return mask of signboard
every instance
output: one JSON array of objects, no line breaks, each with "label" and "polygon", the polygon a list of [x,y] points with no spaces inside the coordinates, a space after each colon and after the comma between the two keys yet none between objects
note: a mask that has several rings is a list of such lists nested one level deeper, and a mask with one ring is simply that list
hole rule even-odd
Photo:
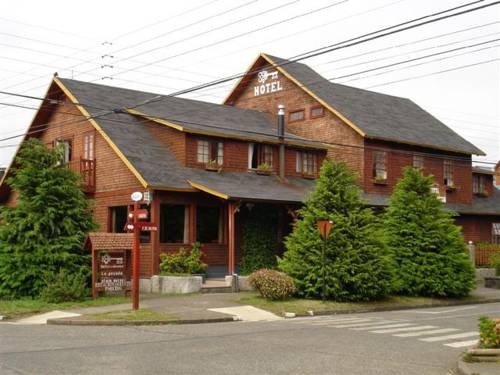
[{"label": "signboard", "polygon": [[268,72],[267,70],[263,70],[258,73],[258,81],[259,85],[254,86],[254,97],[258,96],[276,92],[284,90],[280,80],[278,75],[279,73],[277,70]]},{"label": "signboard", "polygon": [[129,223],[126,225],[126,229],[129,230],[133,230],[135,225],[136,226],[141,230],[139,231],[154,232],[158,232],[158,227],[155,223],[147,222],[137,222],[135,223]]},{"label": "signboard", "polygon": [[122,292],[126,294],[126,292],[131,290],[131,273],[130,250],[113,250],[111,251],[101,250],[97,252],[96,267],[96,278],[95,287],[96,291],[108,294],[115,294],[118,292]]},{"label": "signboard", "polygon": [[148,219],[149,217],[149,213],[147,209],[139,209],[132,212],[137,218],[138,219]]}]

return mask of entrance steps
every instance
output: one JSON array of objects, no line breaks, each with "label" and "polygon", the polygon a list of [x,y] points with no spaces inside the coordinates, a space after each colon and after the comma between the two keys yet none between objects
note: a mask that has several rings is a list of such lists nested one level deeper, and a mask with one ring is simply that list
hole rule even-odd
[{"label": "entrance steps", "polygon": [[224,278],[207,278],[203,284],[202,283],[201,293],[228,293],[232,292],[232,288],[226,284],[226,282]]}]

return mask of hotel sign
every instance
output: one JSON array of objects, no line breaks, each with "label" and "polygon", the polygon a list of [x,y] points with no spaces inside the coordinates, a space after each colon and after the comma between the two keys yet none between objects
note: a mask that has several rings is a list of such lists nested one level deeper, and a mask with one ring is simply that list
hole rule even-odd
[{"label": "hotel sign", "polygon": [[258,96],[276,92],[283,90],[283,87],[278,75],[279,74],[277,70],[268,72],[267,69],[259,72],[257,77],[258,79],[258,85],[254,86],[254,97]]},{"label": "hotel sign", "polygon": [[130,266],[130,251],[126,250],[115,250],[111,251],[99,251],[97,259],[97,275],[95,286],[96,290],[108,293],[125,292],[131,289]]}]

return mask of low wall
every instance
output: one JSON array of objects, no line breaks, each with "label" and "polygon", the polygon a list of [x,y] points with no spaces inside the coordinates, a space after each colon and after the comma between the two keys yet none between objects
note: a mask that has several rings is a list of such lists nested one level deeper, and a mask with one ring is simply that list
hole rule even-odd
[{"label": "low wall", "polygon": [[476,280],[483,280],[487,277],[491,277],[495,276],[495,269],[493,268],[476,268],[475,272],[476,278]]},{"label": "low wall", "polygon": [[203,280],[202,276],[163,276],[155,275],[148,279],[140,279],[140,293],[157,293],[164,294],[177,293],[182,294],[200,292]]},{"label": "low wall", "polygon": [[[250,284],[248,280],[248,276],[239,276],[238,274],[237,279],[237,290],[240,291],[251,291],[255,290]],[[233,284],[233,280],[234,280],[233,276],[226,276],[225,279],[226,285],[230,287],[234,288]]]}]

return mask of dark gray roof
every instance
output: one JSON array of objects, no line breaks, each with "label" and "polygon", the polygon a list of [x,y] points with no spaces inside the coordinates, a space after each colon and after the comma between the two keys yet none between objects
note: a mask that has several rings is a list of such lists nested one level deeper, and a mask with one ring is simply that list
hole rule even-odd
[{"label": "dark gray roof", "polygon": [[[187,131],[209,133],[225,137],[241,137],[272,142],[277,142],[277,120],[267,113],[255,110],[241,109],[235,107],[176,97],[156,94],[116,87],[96,84],[68,79],[58,78],[63,83],[93,116],[104,112],[98,108],[110,109],[134,107],[138,104],[151,100],[151,102],[133,109],[149,116],[163,119],[173,124],[181,126]],[[314,148],[326,148],[319,142],[315,142],[286,132],[284,140],[292,143]]]},{"label": "dark gray roof", "polygon": [[[289,202],[301,202],[314,185],[314,181],[298,178],[290,178],[287,183],[283,183],[275,176],[258,176],[252,173],[216,172],[206,171],[202,169],[184,167],[166,146],[153,136],[141,118],[127,113],[112,113],[95,119],[102,129],[138,172],[152,188],[159,187],[197,191],[188,183],[191,181],[232,198],[249,199]],[[114,108],[137,102],[148,97],[148,94],[138,94],[134,97],[129,97],[131,90],[118,89],[118,95],[114,95],[114,89],[106,86],[94,85],[66,79],[60,79],[71,92],[79,102],[87,104],[86,109],[92,115],[98,115],[104,111],[91,107],[94,105],[100,108]],[[254,111],[244,111],[249,113]]]},{"label": "dark gray roof", "polygon": [[276,64],[284,64],[282,68],[317,96],[349,120],[365,133],[368,138],[386,140],[415,145],[425,146],[436,149],[452,151],[468,154],[484,155],[484,152],[460,136],[444,124],[409,99],[388,95],[331,82],[317,73],[307,65],[264,54]]},{"label": "dark gray roof", "polygon": [[[494,193],[488,197],[478,197],[474,196],[472,204],[445,203],[445,208],[463,215],[471,214],[486,215],[500,215],[500,189],[494,189]],[[384,207],[389,204],[389,196],[387,195],[374,194],[364,193],[363,196],[367,204],[371,206]]]}]

